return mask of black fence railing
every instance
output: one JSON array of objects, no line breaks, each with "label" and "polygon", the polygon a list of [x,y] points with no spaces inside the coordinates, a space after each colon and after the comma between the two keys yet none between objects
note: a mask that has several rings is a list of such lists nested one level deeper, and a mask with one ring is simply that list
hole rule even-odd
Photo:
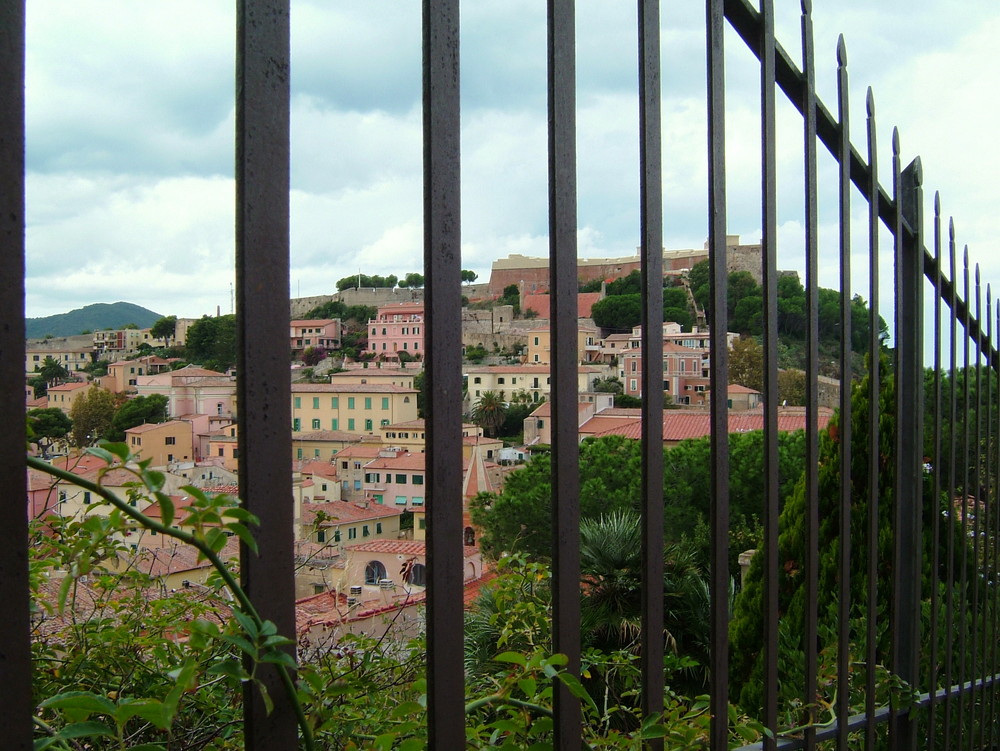
[{"label": "black fence railing", "polygon": [[[817,99],[809,1],[802,2],[802,71],[775,40],[772,1],[708,0],[707,44],[711,305],[711,748],[728,748],[730,697],[729,504],[725,113],[724,38],[729,25],[760,61],[764,456],[764,541],[758,557],[764,592],[760,616],[761,720],[777,735],[762,747],[811,748],[830,740],[867,747],[966,749],[996,747],[997,608],[1000,446],[998,359],[992,323],[1000,308],[965,261],[959,281],[954,229],[942,238],[940,203],[935,197],[931,248],[925,247],[920,163],[902,167],[899,139],[894,135],[890,191],[878,182],[874,97],[868,97],[866,154],[850,142],[846,49],[840,43],[836,116]],[[262,613],[286,632],[293,630],[292,538],[287,341],[289,134],[289,0],[242,0],[238,3],[237,108],[237,249],[241,496],[261,522],[259,557],[243,551],[242,580]],[[424,212],[427,340],[428,593],[428,718],[430,746],[446,750],[464,746],[461,472],[459,1],[424,0]],[[0,13],[0,364],[2,504],[0,518],[0,704],[5,710],[4,748],[27,749],[32,745],[27,549],[21,356],[24,349],[24,0],[1,0]],[[549,171],[553,445],[554,647],[580,670],[579,482],[577,461],[576,166],[574,2],[548,1]],[[643,361],[643,710],[651,714],[663,705],[663,469],[660,373],[662,306],[662,202],[659,10],[655,0],[638,0]],[[805,198],[805,354],[807,434],[801,508],[802,560],[784,560],[789,501],[778,496],[778,295],[775,107],[780,91],[802,115]],[[819,269],[817,147],[822,143],[839,165],[839,321],[840,415],[835,434],[819,436]],[[859,196],[868,206],[868,311],[865,372],[852,389],[852,291],[850,203]],[[268,715],[249,692],[245,700],[247,749],[285,751],[296,746],[294,718],[275,685],[276,710]],[[555,695],[555,743],[560,750],[581,748],[580,705],[560,683]],[[782,633],[798,632],[800,667],[789,671]],[[890,351],[879,336],[880,310],[891,310],[895,323]],[[893,237],[894,268],[879,268],[880,233]],[[790,563],[802,584],[794,608],[786,599]],[[896,297],[883,309],[879,279],[892,273]],[[888,701],[879,693],[890,672],[896,688]],[[788,694],[798,695],[795,722],[788,720]]]}]

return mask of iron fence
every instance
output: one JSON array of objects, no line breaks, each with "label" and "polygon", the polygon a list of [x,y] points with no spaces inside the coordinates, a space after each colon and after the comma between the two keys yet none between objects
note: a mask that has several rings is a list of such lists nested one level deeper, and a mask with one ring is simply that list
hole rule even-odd
[{"label": "iron fence", "polygon": [[[940,201],[935,197],[931,248],[925,247],[920,160],[904,166],[895,133],[890,190],[878,181],[874,99],[868,92],[865,154],[850,140],[846,48],[839,43],[835,116],[817,99],[809,1],[802,2],[802,71],[775,40],[772,0],[707,0],[707,38],[712,455],[710,708],[712,749],[728,748],[729,668],[729,466],[727,428],[727,233],[724,44],[728,25],[760,62],[762,260],[766,506],[763,510],[762,721],[777,734],[783,729],[781,628],[789,617],[781,600],[782,573],[778,451],[778,292],[775,106],[780,91],[802,115],[805,175],[806,425],[818,424],[818,145],[824,145],[839,165],[840,373],[851,372],[851,200],[859,196],[868,207],[869,302],[867,394],[842,383],[837,438],[836,589],[821,592],[821,438],[815,428],[806,431],[803,580],[802,729],[763,747],[810,748],[827,741],[896,748],[983,748],[996,746],[997,582],[1000,517],[993,506],[1000,469],[997,357],[992,321],[1000,312],[976,270],[971,284],[967,252],[959,281],[954,227],[943,239]],[[237,244],[241,497],[261,520],[259,557],[243,550],[242,579],[262,614],[288,633],[294,628],[287,341],[289,134],[289,0],[242,0],[238,3],[237,106]],[[427,342],[428,592],[428,717],[430,746],[443,749],[464,745],[461,465],[459,1],[423,0],[424,209]],[[4,275],[0,283],[0,375],[3,422],[0,575],[0,702],[8,716],[3,747],[28,750],[32,743],[23,431],[21,355],[24,347],[24,0],[0,2],[0,215]],[[568,655],[570,671],[580,667],[579,470],[577,460],[575,41],[573,0],[548,0],[549,182],[553,440],[554,650]],[[656,0],[638,0],[643,360],[643,710],[652,714],[663,705],[663,472],[659,336],[649,336],[662,322],[662,201],[659,8]],[[250,693],[245,698],[247,748],[262,751],[295,747],[295,719],[275,686],[276,711],[268,715]],[[889,363],[879,336],[879,235],[887,230],[892,235],[895,327]],[[576,751],[581,745],[581,706],[560,683],[555,696],[555,746]],[[888,703],[877,701],[876,664],[885,661],[905,690]],[[821,718],[819,676],[832,670],[836,698]],[[925,317],[934,343],[931,375],[925,375]],[[881,550],[885,508],[891,509],[891,550]],[[883,393],[891,380],[893,397],[888,423]],[[886,508],[883,474],[894,479]],[[852,593],[851,582],[860,576],[863,596]],[[878,644],[888,627],[888,653]],[[819,631],[835,623],[834,636]]]}]

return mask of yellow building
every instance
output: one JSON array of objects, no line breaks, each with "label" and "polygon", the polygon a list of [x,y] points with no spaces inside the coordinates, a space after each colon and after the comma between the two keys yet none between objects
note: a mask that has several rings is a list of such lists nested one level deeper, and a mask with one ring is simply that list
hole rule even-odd
[{"label": "yellow building", "polygon": [[[471,406],[475,404],[481,395],[487,391],[498,392],[505,401],[511,401],[523,392],[534,402],[548,398],[551,388],[551,375],[549,365],[511,365],[470,367],[466,370],[468,398]],[[606,368],[595,366],[578,366],[578,391],[591,392],[594,380],[606,374]]]},{"label": "yellow building", "polygon": [[208,441],[208,455],[204,459],[215,461],[221,459],[222,467],[232,472],[238,472],[238,426],[234,423],[223,426],[218,430],[210,435]]},{"label": "yellow building", "polygon": [[331,460],[346,448],[360,442],[364,438],[354,433],[349,433],[344,431],[321,430],[299,434],[293,438],[292,443],[293,455],[296,460]]},{"label": "yellow building", "polygon": [[186,462],[193,461],[194,457],[192,428],[190,423],[179,420],[172,420],[167,422],[156,424],[144,424],[125,430],[126,442],[132,452],[142,459],[149,459],[153,467],[163,467],[175,462]]},{"label": "yellow building", "polygon": [[48,399],[48,406],[60,409],[68,415],[70,412],[73,404],[80,398],[86,395],[91,387],[98,388],[92,384],[80,382],[72,382],[54,386],[49,388],[47,393]]},{"label": "yellow building", "polygon": [[330,384],[362,385],[367,384],[388,384],[410,389],[414,388],[414,379],[421,370],[390,367],[376,367],[373,363],[373,367],[361,368],[352,368],[348,370],[330,375]]},{"label": "yellow building", "polygon": [[[528,330],[527,335],[527,363],[533,365],[551,365],[551,332],[549,326],[543,326]],[[593,362],[599,359],[601,351],[601,343],[599,331],[595,326],[580,324],[577,331],[578,349],[578,362],[585,363]]]},{"label": "yellow building", "polygon": [[398,422],[417,419],[417,390],[392,385],[380,384],[292,384],[292,426],[293,440],[304,434],[322,430],[339,431],[361,435],[377,435],[380,428]]}]

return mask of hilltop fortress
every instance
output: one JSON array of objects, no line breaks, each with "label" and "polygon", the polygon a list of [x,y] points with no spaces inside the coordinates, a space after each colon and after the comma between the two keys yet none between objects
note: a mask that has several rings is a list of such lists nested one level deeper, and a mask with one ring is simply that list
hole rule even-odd
[{"label": "hilltop fortress", "polygon": [[[519,285],[524,292],[548,291],[549,285],[549,259],[513,254],[493,262],[488,286],[490,295],[495,297],[501,295],[505,287],[514,284]],[[577,259],[578,279],[583,282],[599,279],[613,279],[625,276],[641,267],[641,259],[637,251],[635,255],[617,258],[603,258]],[[740,244],[740,235],[727,235],[728,271],[749,271],[759,284],[761,280],[761,244]],[[665,276],[678,274],[689,269],[697,263],[708,258],[708,242],[703,249],[677,250],[663,250],[663,268]]]}]

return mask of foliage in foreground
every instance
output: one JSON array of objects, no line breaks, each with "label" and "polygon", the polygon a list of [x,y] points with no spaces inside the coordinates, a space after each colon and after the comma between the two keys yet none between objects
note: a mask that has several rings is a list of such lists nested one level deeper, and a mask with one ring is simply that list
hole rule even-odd
[{"label": "foliage in foreground", "polygon": [[[159,491],[163,477],[129,455],[125,446],[109,444],[95,451],[113,466],[131,468],[137,485],[158,498],[165,524],[144,517],[122,500],[93,485],[102,500],[81,520],[50,519],[35,528],[31,579],[35,614],[36,749],[226,750],[241,748],[240,687],[247,682],[262,690],[256,672],[268,662],[283,672],[292,665],[287,640],[256,615],[228,564],[218,558],[228,530],[250,541],[247,525],[255,521],[228,496],[197,495],[186,523],[193,533],[169,527],[174,511],[170,499]],[[477,669],[470,665],[465,712],[468,748],[552,748],[552,687],[562,685],[583,702],[586,742],[591,748],[639,748],[644,738],[664,737],[672,748],[703,748],[710,727],[706,700],[668,695],[662,716],[642,717],[637,707],[638,672],[634,650],[587,650],[581,681],[565,670],[566,658],[552,653],[546,626],[551,617],[546,568],[513,558],[499,564],[500,575],[487,596],[509,604],[488,625],[502,632]],[[297,686],[285,685],[300,718],[304,748],[418,749],[426,746],[426,686],[421,639],[403,645],[389,639],[348,636],[318,652],[299,666]],[[165,592],[155,579],[141,574],[134,559],[123,571],[110,563],[128,552],[121,535],[139,526],[154,529],[194,545],[211,561],[217,576],[196,591]],[[736,744],[759,738],[761,728],[732,710],[730,719]],[[526,596],[525,581],[538,585]],[[678,669],[673,657],[666,667]]]}]

